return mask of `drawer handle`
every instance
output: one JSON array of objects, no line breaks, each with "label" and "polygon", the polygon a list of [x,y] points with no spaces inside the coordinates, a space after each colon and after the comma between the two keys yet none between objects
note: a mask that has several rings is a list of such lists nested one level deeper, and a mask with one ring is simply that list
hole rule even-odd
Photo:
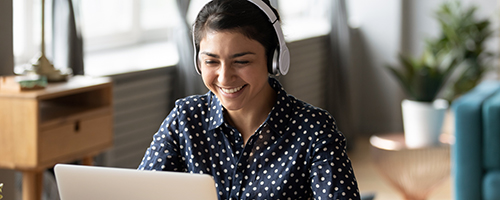
[{"label": "drawer handle", "polygon": [[76,121],[74,126],[74,130],[75,132],[79,132],[80,128],[80,121]]}]

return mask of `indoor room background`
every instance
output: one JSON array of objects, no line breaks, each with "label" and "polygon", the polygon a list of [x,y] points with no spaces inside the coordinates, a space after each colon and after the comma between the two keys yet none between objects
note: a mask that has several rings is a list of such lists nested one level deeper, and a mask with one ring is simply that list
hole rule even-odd
[{"label": "indoor room background", "polygon": [[[397,82],[384,67],[388,64],[398,64],[397,54],[419,56],[424,47],[425,39],[439,35],[439,26],[433,15],[443,0],[271,0],[282,14],[284,33],[292,56],[289,75],[278,77],[289,93],[309,103],[327,110],[336,118],[340,129],[348,139],[348,149],[356,146],[356,138],[387,132],[401,132],[403,128],[401,116],[401,102],[405,97]],[[96,164],[115,167],[136,168],[158,127],[173,106],[175,99],[192,94],[201,94],[207,91],[193,68],[190,41],[190,25],[205,0],[73,0],[77,30],[83,37],[83,74],[90,76],[102,76],[111,77],[113,81],[114,115],[114,147],[96,158]],[[40,0],[0,0],[0,75],[12,75],[32,59],[38,51],[40,42],[39,30]],[[478,17],[491,18],[493,28],[497,28],[500,17],[497,0],[462,0],[462,5],[474,5],[478,7]],[[0,182],[16,181],[15,174],[8,170],[0,170]],[[498,52],[499,43],[496,31],[486,47],[494,52]],[[48,52],[56,52],[51,50],[51,29],[48,33]],[[4,188],[4,196],[15,192]],[[497,73],[491,72],[488,78],[495,78]],[[61,64],[54,67],[66,67]]]}]

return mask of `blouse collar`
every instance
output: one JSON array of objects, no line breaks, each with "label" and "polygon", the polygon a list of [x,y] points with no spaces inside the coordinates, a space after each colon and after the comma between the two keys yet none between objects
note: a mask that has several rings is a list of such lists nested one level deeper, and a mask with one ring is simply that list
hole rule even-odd
[{"label": "blouse collar", "polygon": [[[288,124],[292,110],[292,99],[289,97],[279,81],[272,77],[269,77],[268,81],[271,87],[276,91],[277,97],[276,101],[264,124],[267,124],[271,130],[282,135],[284,129],[279,127],[285,127],[284,125]],[[223,116],[224,108],[221,103],[219,99],[210,90],[208,97],[208,101],[209,107],[208,111],[209,121],[209,130],[215,129],[219,127],[226,122]]]}]

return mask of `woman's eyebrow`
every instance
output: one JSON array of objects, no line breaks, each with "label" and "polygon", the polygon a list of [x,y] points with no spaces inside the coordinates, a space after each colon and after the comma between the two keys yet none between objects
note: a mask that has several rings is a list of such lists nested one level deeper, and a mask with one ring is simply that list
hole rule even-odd
[{"label": "woman's eyebrow", "polygon": [[202,54],[212,57],[219,58],[219,56],[215,54],[203,51],[204,52],[200,52],[200,54]]},{"label": "woman's eyebrow", "polygon": [[243,56],[250,54],[256,54],[252,52],[241,52],[243,53],[238,53],[233,55],[232,58],[235,58]]},{"label": "woman's eyebrow", "polygon": [[[256,53],[250,52],[241,52],[243,53],[238,53],[231,56],[231,58],[235,58],[251,54],[255,55],[254,54]],[[204,51],[199,53],[202,54],[209,56],[209,57],[220,58],[220,56],[219,55]]]}]

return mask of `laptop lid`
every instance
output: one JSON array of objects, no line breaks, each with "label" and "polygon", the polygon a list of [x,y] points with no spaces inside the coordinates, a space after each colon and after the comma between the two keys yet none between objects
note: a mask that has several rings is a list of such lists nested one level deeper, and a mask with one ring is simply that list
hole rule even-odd
[{"label": "laptop lid", "polygon": [[88,166],[61,164],[57,164],[54,169],[59,192],[61,200],[112,200],[116,199],[123,200],[133,199],[150,200],[178,200],[195,199],[218,200],[214,179],[210,175],[200,174],[194,174],[178,172],[143,171],[139,170],[107,167]]}]

